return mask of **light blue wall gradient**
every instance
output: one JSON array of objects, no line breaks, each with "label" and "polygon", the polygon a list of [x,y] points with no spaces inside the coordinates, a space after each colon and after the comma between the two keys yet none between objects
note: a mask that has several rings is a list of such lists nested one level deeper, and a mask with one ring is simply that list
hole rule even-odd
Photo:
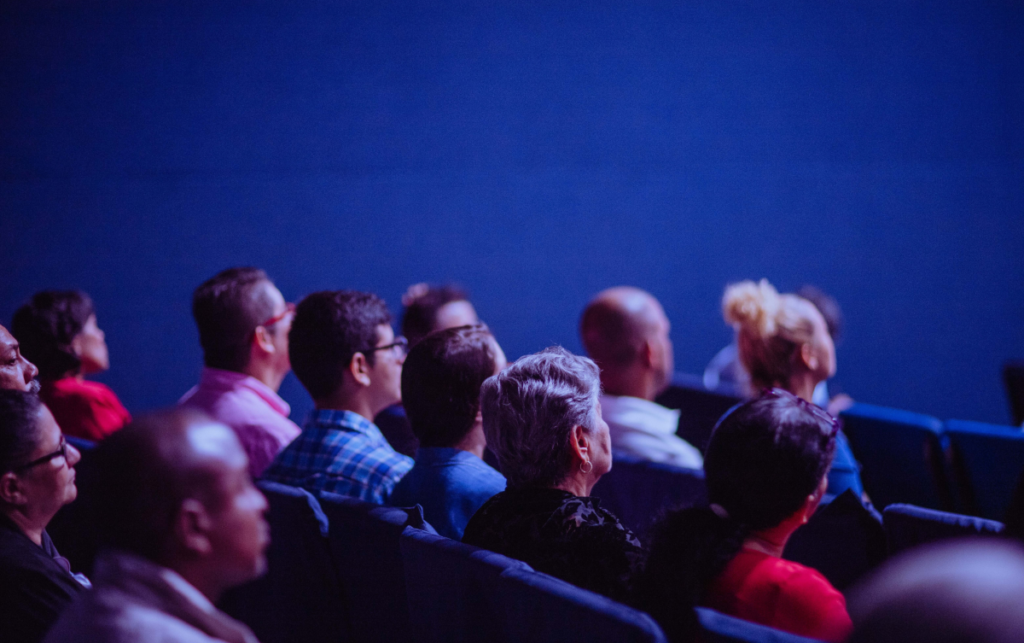
[{"label": "light blue wall gradient", "polygon": [[[396,309],[405,286],[417,281],[461,281],[511,358],[557,343],[579,351],[576,321],[588,297],[606,285],[635,284],[656,294],[672,319],[678,369],[697,373],[730,336],[718,309],[727,282],[766,276],[784,290],[812,282],[837,296],[848,317],[836,384],[859,400],[951,417],[1001,422],[1009,419],[998,372],[1004,358],[1024,356],[1024,6],[1016,2],[585,2],[126,2],[18,2],[0,5],[0,317],[6,324],[17,305],[43,287],[79,287],[94,295],[114,366],[104,377],[134,412],[172,403],[197,379],[201,358],[189,310],[191,289],[224,266],[251,264],[265,267],[291,301],[317,289],[356,288],[377,291]],[[282,391],[300,413],[310,402],[292,377]]]}]

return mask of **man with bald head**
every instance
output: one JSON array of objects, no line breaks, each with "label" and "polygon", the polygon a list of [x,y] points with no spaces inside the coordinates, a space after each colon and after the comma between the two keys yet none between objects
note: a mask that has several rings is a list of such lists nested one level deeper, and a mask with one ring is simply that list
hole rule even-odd
[{"label": "man with bald head", "polygon": [[21,354],[19,343],[5,327],[0,326],[0,389],[7,389],[27,392],[38,393],[40,388],[39,382],[35,379],[38,374],[38,368]]},{"label": "man with bald head", "polygon": [[674,368],[673,347],[669,336],[670,324],[659,302],[649,293],[633,287],[614,287],[601,292],[588,304],[581,318],[581,339],[588,354],[600,367],[603,392],[601,399],[602,415],[609,426],[613,449],[618,454],[690,468],[701,468],[703,463],[699,450],[676,435],[680,411],[665,408],[652,400],[670,384]]},{"label": "man with bald head", "polygon": [[93,476],[83,495],[93,512],[102,549],[93,574],[94,590],[78,598],[62,615],[45,640],[49,643],[68,642],[210,643],[214,641],[257,643],[251,630],[213,607],[223,591],[259,576],[266,567],[264,552],[270,537],[264,515],[268,504],[247,473],[248,460],[233,430],[195,410],[181,409],[143,417],[105,440],[90,455],[95,464]]}]

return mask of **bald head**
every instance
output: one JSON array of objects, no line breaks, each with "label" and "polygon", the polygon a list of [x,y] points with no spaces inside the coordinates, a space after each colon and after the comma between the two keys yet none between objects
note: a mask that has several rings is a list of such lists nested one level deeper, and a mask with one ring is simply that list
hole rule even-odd
[{"label": "bald head", "polygon": [[628,373],[633,380],[644,371],[649,371],[655,387],[659,390],[668,382],[673,369],[672,346],[668,338],[669,322],[659,302],[650,294],[637,288],[622,286],[605,290],[594,297],[583,312],[580,329],[582,342],[588,354],[602,368],[602,381],[609,392],[617,394],[613,389],[620,387],[618,381]]}]

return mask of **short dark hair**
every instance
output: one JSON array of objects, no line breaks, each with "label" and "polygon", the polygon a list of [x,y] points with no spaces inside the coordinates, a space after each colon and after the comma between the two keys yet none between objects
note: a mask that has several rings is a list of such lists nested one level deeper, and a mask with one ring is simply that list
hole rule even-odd
[{"label": "short dark hair", "polygon": [[468,301],[468,295],[462,288],[453,284],[438,286],[429,286],[421,293],[403,298],[404,311],[402,321],[402,332],[412,347],[437,328],[437,314],[440,308],[447,304],[457,301]]},{"label": "short dark hair", "polygon": [[259,324],[273,315],[273,303],[262,284],[273,284],[264,271],[253,267],[237,267],[224,270],[202,284],[193,292],[192,311],[198,330],[206,366],[239,372],[247,365],[250,357],[250,336]]},{"label": "short dark hair", "polygon": [[[333,393],[341,386],[344,372],[351,362],[354,354],[375,346],[378,340],[377,326],[391,323],[391,316],[384,301],[372,293],[344,290],[316,292],[306,297],[298,304],[289,335],[289,354],[293,372],[314,399],[320,399]],[[375,353],[366,351],[365,356],[369,364],[374,364]]]},{"label": "short dark hair", "polygon": [[160,561],[173,537],[173,523],[185,498],[197,497],[212,510],[217,510],[222,499],[215,474],[197,462],[186,436],[189,427],[195,423],[213,421],[195,409],[180,408],[144,415],[100,443],[90,453],[91,475],[83,481],[82,497],[95,520],[96,534],[100,547],[110,547],[135,553],[151,560]]},{"label": "short dark hair", "polygon": [[72,341],[83,329],[86,323],[95,312],[92,300],[86,293],[78,290],[57,291],[47,290],[35,294],[30,301],[17,310],[12,319],[11,332],[20,344],[22,354],[39,368],[39,378],[50,380],[57,379],[81,367],[81,361],[71,348]]},{"label": "short dark hair", "polygon": [[41,403],[37,394],[14,390],[0,389],[0,474],[8,472],[25,463],[40,440],[38,421],[38,415]]},{"label": "short dark hair", "polygon": [[443,330],[430,334],[410,350],[403,367],[401,382],[403,404],[413,432],[424,447],[452,447],[459,443],[471,429],[480,407],[480,391],[483,381],[495,374],[496,356],[494,338],[485,325],[478,324]]}]

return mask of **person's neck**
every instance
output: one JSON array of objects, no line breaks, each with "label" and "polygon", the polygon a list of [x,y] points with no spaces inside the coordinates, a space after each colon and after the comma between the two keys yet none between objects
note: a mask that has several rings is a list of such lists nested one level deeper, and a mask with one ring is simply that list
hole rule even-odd
[{"label": "person's neck", "polygon": [[275,392],[279,390],[284,378],[288,372],[281,372],[271,364],[250,361],[240,372],[253,378],[259,381]]},{"label": "person's neck", "polygon": [[473,427],[454,448],[473,454],[482,460],[486,446],[486,438],[482,427],[482,423],[474,423]]},{"label": "person's neck", "polygon": [[774,527],[751,533],[743,543],[743,548],[767,554],[781,559],[787,543],[795,528],[787,520],[782,523]]},{"label": "person's neck", "polygon": [[172,560],[170,561],[155,561],[160,565],[175,572],[202,594],[212,603],[216,603],[227,588],[217,574],[212,574],[201,561]]},{"label": "person's neck", "polygon": [[10,508],[5,507],[2,511],[4,515],[16,525],[31,541],[40,546],[42,545],[42,534],[49,520],[42,521],[35,517],[30,516],[15,508]]},{"label": "person's neck", "polygon": [[313,401],[317,410],[323,410],[348,411],[355,413],[372,422],[377,413],[382,409],[377,408],[365,395],[351,395],[344,391],[339,391],[330,396]]},{"label": "person's neck", "polygon": [[580,497],[585,497],[590,495],[593,484],[585,474],[577,473],[568,477],[559,484],[555,485],[555,489],[559,489]]},{"label": "person's neck", "polygon": [[601,372],[601,381],[604,394],[616,396],[628,396],[653,401],[658,392],[656,388],[653,374],[645,369],[634,367],[629,367],[620,371],[608,369]]},{"label": "person's neck", "polygon": [[814,390],[819,382],[812,374],[808,373],[793,375],[785,389],[808,402],[812,402]]}]

